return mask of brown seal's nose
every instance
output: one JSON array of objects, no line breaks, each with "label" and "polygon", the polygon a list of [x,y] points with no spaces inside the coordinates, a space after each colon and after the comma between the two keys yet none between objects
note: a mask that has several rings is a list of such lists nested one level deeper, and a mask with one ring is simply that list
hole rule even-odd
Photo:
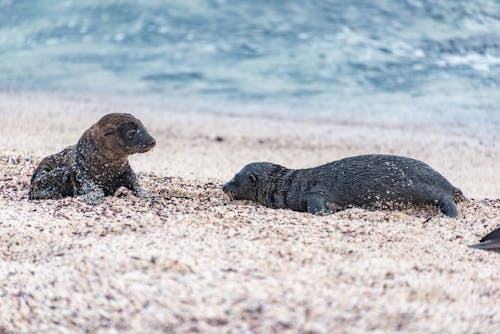
[{"label": "brown seal's nose", "polygon": [[156,144],[156,142],[154,138],[148,134],[147,134],[143,140],[144,145],[149,149],[152,149]]}]

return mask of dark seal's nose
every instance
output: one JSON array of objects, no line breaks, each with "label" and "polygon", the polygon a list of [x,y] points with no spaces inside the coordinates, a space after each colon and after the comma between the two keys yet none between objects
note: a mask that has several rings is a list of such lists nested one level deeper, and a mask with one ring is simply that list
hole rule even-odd
[{"label": "dark seal's nose", "polygon": [[223,185],[222,189],[224,193],[227,193],[232,192],[233,188],[234,188],[233,185],[234,184],[233,180],[228,181],[226,184]]},{"label": "dark seal's nose", "polygon": [[155,139],[151,137],[148,143],[149,148],[150,147],[154,147],[156,144],[156,143]]}]

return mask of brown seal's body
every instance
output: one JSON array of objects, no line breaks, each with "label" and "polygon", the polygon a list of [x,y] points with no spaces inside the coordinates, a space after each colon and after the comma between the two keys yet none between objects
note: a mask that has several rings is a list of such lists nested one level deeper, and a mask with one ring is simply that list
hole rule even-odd
[{"label": "brown seal's body", "polygon": [[422,205],[431,204],[439,206],[442,212],[451,217],[457,217],[457,209],[454,200],[463,198],[462,192],[426,163],[411,158],[389,155],[371,154],[346,158],[313,168],[292,170],[272,163],[264,162],[248,164],[227,183],[223,186],[223,191],[235,199],[243,199],[252,200],[273,208],[285,208],[313,213],[331,213],[353,206],[370,208],[379,206],[404,204]]},{"label": "brown seal's body", "polygon": [[135,174],[129,165],[128,156],[135,153],[147,152],[155,146],[155,141],[149,134],[140,121],[130,114],[113,113],[103,117],[95,124],[85,131],[76,145],[68,147],[59,153],[44,158],[35,171],[31,179],[29,199],[55,199],[70,196],[82,196],[87,203],[94,203],[104,196],[111,195],[121,186],[131,189],[138,196],[144,195],[139,185]]}]

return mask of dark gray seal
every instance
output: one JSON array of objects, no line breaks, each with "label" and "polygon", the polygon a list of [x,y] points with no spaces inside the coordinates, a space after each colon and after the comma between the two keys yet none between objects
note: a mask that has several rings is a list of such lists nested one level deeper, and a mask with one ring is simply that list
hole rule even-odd
[{"label": "dark gray seal", "polygon": [[93,204],[100,200],[103,196],[112,195],[121,185],[131,190],[138,196],[145,196],[128,161],[128,156],[135,153],[147,152],[155,146],[155,141],[138,119],[129,114],[115,113],[106,115],[84,132],[76,145],[68,147],[56,154],[44,158],[36,169],[31,179],[29,195],[29,199],[56,199],[68,196],[82,196],[86,203]]},{"label": "dark gray seal", "polygon": [[269,162],[261,162],[248,164],[227,183],[223,187],[223,191],[234,199],[251,200],[273,208],[283,208],[312,213],[330,213],[354,206],[367,208],[395,204],[437,205],[444,214],[450,217],[457,217],[456,200],[463,198],[462,192],[427,164],[411,158],[389,155],[372,154],[346,158],[313,168],[292,170]]},{"label": "dark gray seal", "polygon": [[471,248],[482,249],[486,250],[499,249],[500,251],[500,228],[497,228],[497,229],[491,232],[486,235],[481,239],[479,244],[474,245],[470,246]]}]

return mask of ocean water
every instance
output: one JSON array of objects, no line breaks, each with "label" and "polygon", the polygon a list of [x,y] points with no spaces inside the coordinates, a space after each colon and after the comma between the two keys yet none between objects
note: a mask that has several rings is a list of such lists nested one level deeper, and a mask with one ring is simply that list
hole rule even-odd
[{"label": "ocean water", "polygon": [[32,1],[0,0],[0,90],[30,90],[78,94],[92,94],[146,98],[170,105],[193,106],[201,110],[235,113],[286,114],[297,117],[318,115],[335,119],[376,121],[433,122],[471,124],[500,128],[500,0],[389,0],[367,1],[355,0],[263,1],[196,0],[160,1],[93,0],[77,1],[48,0]]}]

